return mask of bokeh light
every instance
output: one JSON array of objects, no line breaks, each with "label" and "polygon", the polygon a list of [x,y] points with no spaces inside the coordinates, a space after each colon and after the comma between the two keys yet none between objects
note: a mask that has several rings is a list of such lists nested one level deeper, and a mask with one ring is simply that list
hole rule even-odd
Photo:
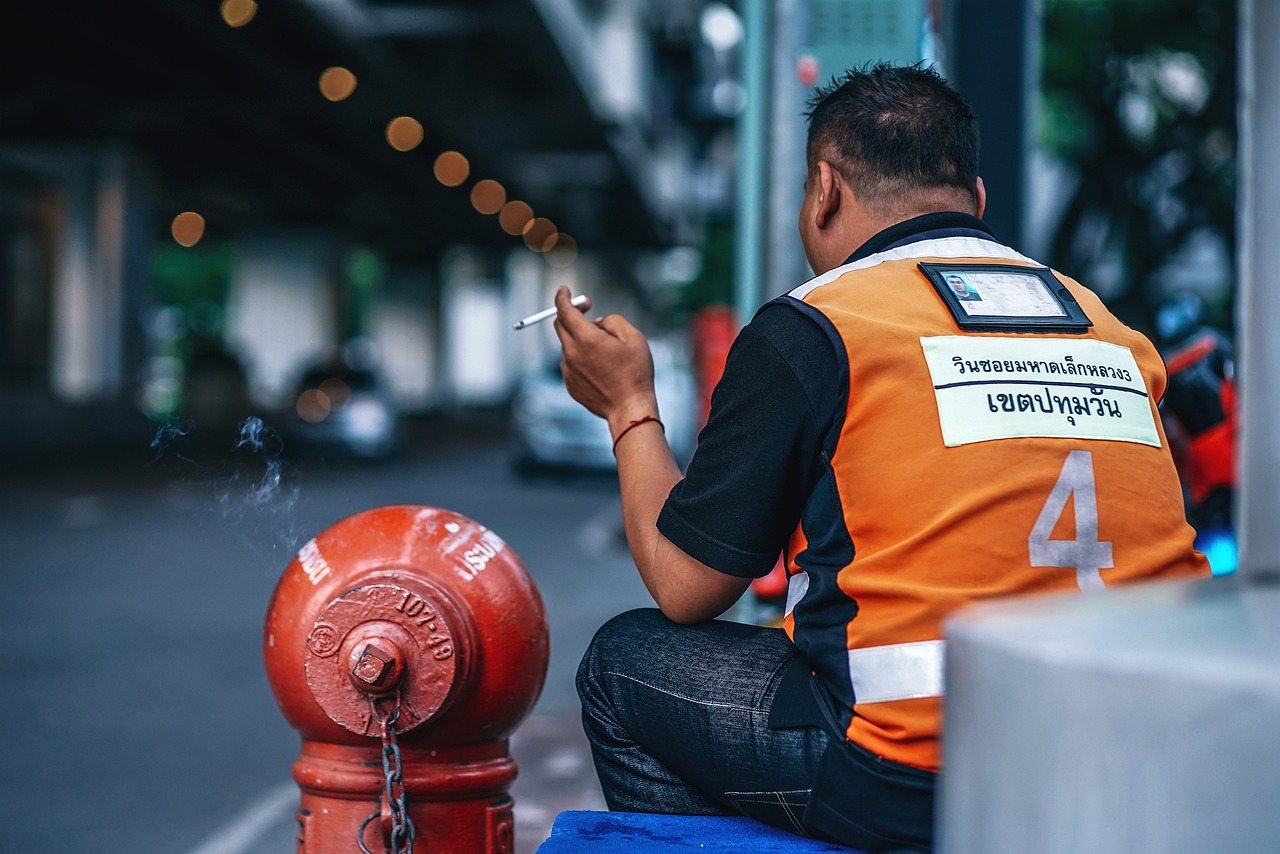
[{"label": "bokeh light", "polygon": [[200,214],[190,211],[179,213],[171,222],[171,233],[175,241],[185,247],[192,247],[201,240],[205,229],[205,220]]},{"label": "bokeh light", "polygon": [[517,200],[506,202],[501,209],[499,215],[499,222],[504,231],[514,236],[519,236],[523,235],[525,227],[533,218],[533,211],[527,203]]},{"label": "bokeh light", "polygon": [[423,128],[420,122],[412,117],[402,116],[394,118],[386,127],[386,137],[389,144],[398,151],[410,151],[422,143],[424,136]]},{"label": "bokeh light", "polygon": [[232,27],[238,28],[248,24],[254,17],[258,9],[257,3],[253,0],[223,0],[220,7],[221,16],[225,23]]},{"label": "bokeh light", "polygon": [[310,388],[301,392],[296,400],[295,407],[300,418],[309,423],[318,423],[325,420],[331,414],[342,410],[351,401],[351,389],[345,381],[339,378],[331,377],[323,381],[318,388]]},{"label": "bokeh light", "polygon": [[340,66],[328,67],[320,76],[319,81],[320,91],[326,99],[335,102],[344,100],[352,95],[357,85],[357,78],[350,70]]},{"label": "bokeh light", "polygon": [[330,402],[326,394],[318,389],[307,389],[300,394],[296,402],[296,410],[300,418],[309,423],[318,423],[326,419],[332,410]]},{"label": "bokeh light", "polygon": [[445,186],[454,187],[461,185],[470,174],[470,167],[467,158],[457,151],[445,151],[437,157],[434,164],[434,174],[438,181]]},{"label": "bokeh light", "polygon": [[526,245],[531,249],[537,252],[546,252],[555,242],[555,238],[558,233],[557,229],[553,222],[546,218],[538,217],[527,222],[523,230],[523,238]]},{"label": "bokeh light", "polygon": [[559,233],[554,244],[544,256],[551,265],[557,267],[568,267],[575,261],[578,254],[577,242],[569,234]]},{"label": "bokeh light", "polygon": [[344,380],[335,377],[325,378],[319,387],[319,391],[327,400],[331,411],[339,411],[345,407],[351,398],[351,388]]},{"label": "bokeh light", "polygon": [[506,201],[506,192],[504,187],[497,181],[490,179],[483,179],[473,186],[470,196],[473,207],[482,214],[494,214],[501,210]]}]

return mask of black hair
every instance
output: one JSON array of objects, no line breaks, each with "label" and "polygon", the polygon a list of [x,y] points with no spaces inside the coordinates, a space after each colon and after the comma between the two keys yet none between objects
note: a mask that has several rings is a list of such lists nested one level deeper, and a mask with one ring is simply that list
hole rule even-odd
[{"label": "black hair", "polygon": [[974,198],[980,142],[978,119],[969,104],[936,70],[921,63],[900,66],[881,62],[851,70],[815,92],[808,105],[809,126],[807,148],[810,169],[820,159],[830,161],[868,202],[889,202],[892,195],[958,189]]}]

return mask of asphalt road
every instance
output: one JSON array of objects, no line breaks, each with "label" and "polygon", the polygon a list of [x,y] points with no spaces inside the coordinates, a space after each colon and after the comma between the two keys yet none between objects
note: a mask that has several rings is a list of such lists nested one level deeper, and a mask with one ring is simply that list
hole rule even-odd
[{"label": "asphalt road", "polygon": [[185,460],[171,453],[139,465],[129,453],[112,465],[32,467],[0,473],[0,639],[0,851],[172,852],[176,854],[261,854],[294,850],[296,791],[289,774],[299,740],[280,714],[267,684],[260,650],[264,615],[279,576],[303,542],[348,515],[383,505],[420,504],[455,510],[496,531],[523,560],[543,595],[550,621],[551,665],[540,701],[511,742],[521,773],[515,785],[517,852],[534,851],[558,811],[603,806],[580,728],[572,680],[579,656],[598,624],[620,610],[650,603],[622,543],[615,482],[612,478],[516,479],[503,442],[437,441],[391,463],[368,465],[277,462],[243,451]]}]

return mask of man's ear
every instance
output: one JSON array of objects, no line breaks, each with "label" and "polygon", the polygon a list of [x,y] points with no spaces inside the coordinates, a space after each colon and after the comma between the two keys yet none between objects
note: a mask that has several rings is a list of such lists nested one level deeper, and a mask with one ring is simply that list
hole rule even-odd
[{"label": "man's ear", "polygon": [[818,195],[814,216],[816,225],[820,228],[826,228],[829,224],[830,219],[839,211],[843,189],[843,185],[839,175],[829,162],[820,160],[816,165],[816,172],[815,179],[817,183],[816,190]]},{"label": "man's ear", "polygon": [[976,211],[975,216],[981,218],[984,214],[986,203],[986,193],[984,184],[982,179],[979,175],[976,180],[975,191]]}]

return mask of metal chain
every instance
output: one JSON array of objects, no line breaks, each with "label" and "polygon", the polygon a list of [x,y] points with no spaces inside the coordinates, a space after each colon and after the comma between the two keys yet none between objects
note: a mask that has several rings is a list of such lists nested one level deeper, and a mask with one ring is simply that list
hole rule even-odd
[{"label": "metal chain", "polygon": [[404,783],[401,751],[397,743],[395,725],[401,713],[398,694],[394,708],[384,715],[379,712],[376,699],[373,704],[382,729],[381,738],[382,762],[385,782],[380,798],[381,807],[365,819],[358,831],[356,839],[363,854],[376,854],[365,845],[364,839],[365,831],[369,824],[381,817],[383,842],[387,846],[380,854],[413,854],[413,846],[416,829],[407,809],[407,793]]}]

